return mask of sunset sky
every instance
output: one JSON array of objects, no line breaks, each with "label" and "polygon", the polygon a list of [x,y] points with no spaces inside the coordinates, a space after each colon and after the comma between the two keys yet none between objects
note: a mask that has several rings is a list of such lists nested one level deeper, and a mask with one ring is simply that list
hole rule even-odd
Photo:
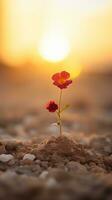
[{"label": "sunset sky", "polygon": [[35,66],[39,63],[46,64],[50,63],[61,64],[69,66],[78,66],[80,72],[80,66],[90,69],[94,66],[96,66],[100,68],[104,65],[112,63],[112,0],[44,0],[0,0],[0,25],[1,35],[0,56],[3,61],[12,66],[21,65],[26,61],[31,61]]}]

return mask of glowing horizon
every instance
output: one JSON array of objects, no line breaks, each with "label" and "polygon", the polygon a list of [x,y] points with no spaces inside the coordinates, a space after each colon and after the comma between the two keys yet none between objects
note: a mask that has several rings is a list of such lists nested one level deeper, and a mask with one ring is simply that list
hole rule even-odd
[{"label": "glowing horizon", "polygon": [[[2,0],[2,17],[3,19],[1,28],[2,32],[1,59],[7,63],[11,65],[22,65],[25,61],[25,60],[34,58],[36,63],[40,62],[41,58],[45,63],[48,59],[49,63],[63,61],[63,65],[68,66],[74,66],[78,63],[77,60],[81,61],[81,66],[95,63],[112,62],[111,54],[112,52],[112,42],[111,38],[112,32],[111,22],[112,18],[112,4],[110,0],[78,0],[80,1],[72,0],[53,0],[52,2],[49,0],[44,1],[36,0],[10,0],[10,2],[7,0]],[[54,27],[54,32],[58,31],[59,34],[50,32]]]}]

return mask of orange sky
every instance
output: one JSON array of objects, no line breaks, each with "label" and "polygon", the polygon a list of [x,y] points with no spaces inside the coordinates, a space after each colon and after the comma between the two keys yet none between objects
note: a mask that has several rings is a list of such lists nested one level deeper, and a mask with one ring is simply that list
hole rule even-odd
[{"label": "orange sky", "polygon": [[[53,30],[57,36],[57,29],[60,38],[65,38],[65,43],[69,44],[69,53],[67,50],[65,53],[65,57],[61,63],[65,65],[71,65],[73,66],[79,63],[84,67],[90,65],[106,63],[112,63],[112,0],[51,0],[1,0],[0,3],[1,4],[0,9],[1,17],[0,21],[1,31],[1,43],[0,47],[1,57],[7,63],[12,65],[23,64],[27,59],[34,63],[34,64],[47,62],[44,56],[49,49],[47,45],[45,49],[46,52],[39,52],[44,38],[49,41],[49,37],[47,38],[48,33]],[[65,49],[65,47],[60,44],[60,48]],[[51,59],[48,61],[52,63]],[[57,53],[59,50],[57,48]],[[54,45],[55,50],[55,44]]]}]

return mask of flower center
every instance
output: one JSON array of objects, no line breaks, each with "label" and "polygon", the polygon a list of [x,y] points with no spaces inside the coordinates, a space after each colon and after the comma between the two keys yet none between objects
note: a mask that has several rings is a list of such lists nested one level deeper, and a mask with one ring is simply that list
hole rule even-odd
[{"label": "flower center", "polygon": [[61,78],[60,78],[59,82],[60,84],[64,84],[66,81],[65,79]]}]

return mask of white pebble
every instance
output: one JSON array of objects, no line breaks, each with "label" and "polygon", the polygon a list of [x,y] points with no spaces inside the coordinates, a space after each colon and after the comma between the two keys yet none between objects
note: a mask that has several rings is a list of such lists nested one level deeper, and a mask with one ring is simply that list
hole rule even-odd
[{"label": "white pebble", "polygon": [[45,179],[47,177],[48,173],[48,171],[44,171],[40,174],[40,178]]},{"label": "white pebble", "polygon": [[0,157],[0,161],[4,163],[9,161],[15,158],[14,157],[14,156],[10,154],[1,154]]},{"label": "white pebble", "polygon": [[47,131],[52,133],[53,134],[58,134],[59,130],[57,123],[52,123],[47,129]]},{"label": "white pebble", "polygon": [[24,160],[28,159],[33,161],[35,159],[35,155],[33,154],[25,154],[23,158],[23,160]]}]

